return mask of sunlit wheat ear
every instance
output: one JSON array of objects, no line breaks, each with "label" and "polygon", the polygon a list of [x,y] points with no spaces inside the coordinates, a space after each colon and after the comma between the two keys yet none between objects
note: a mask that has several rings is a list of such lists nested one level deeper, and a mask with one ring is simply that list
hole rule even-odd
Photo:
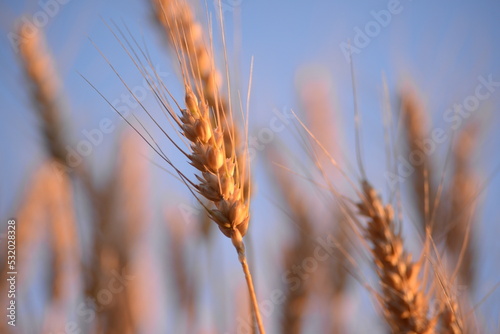
[{"label": "sunlit wheat ear", "polygon": [[408,88],[401,93],[400,99],[403,124],[403,130],[405,133],[407,144],[407,157],[412,165],[415,169],[411,177],[411,182],[413,189],[412,195],[415,205],[415,209],[418,215],[418,219],[422,226],[422,230],[425,231],[425,226],[429,224],[433,212],[434,196],[434,191],[432,163],[423,146],[425,140],[427,136],[427,116],[421,101],[418,98],[415,91]]},{"label": "sunlit wheat ear", "polygon": [[186,314],[188,318],[188,328],[190,328],[189,332],[193,332],[196,319],[196,296],[198,288],[197,285],[197,277],[189,274],[192,273],[185,258],[187,247],[187,236],[191,234],[186,228],[184,223],[179,216],[169,214],[166,218],[169,234],[169,247],[168,251],[172,264],[173,274],[176,284],[176,288],[179,299],[179,306]]},{"label": "sunlit wheat ear", "polygon": [[380,281],[382,291],[381,302],[386,320],[394,333],[435,333],[436,318],[429,319],[429,301],[423,290],[420,274],[421,270],[421,261],[413,262],[410,255],[405,251],[402,237],[396,232],[393,209],[390,205],[384,205],[375,190],[367,181],[362,181],[363,198],[358,204],[359,214],[369,219],[365,228],[366,238],[371,244],[371,251]]},{"label": "sunlit wheat ear", "polygon": [[60,118],[60,111],[58,105],[58,93],[59,87],[58,76],[54,67],[53,61],[46,47],[43,35],[41,31],[34,27],[22,24],[19,28],[20,43],[19,48],[19,53],[26,75],[30,82],[30,89],[33,99],[36,108],[42,121],[43,133],[49,153],[57,160],[64,165],[65,162],[65,153],[62,135],[62,126]]},{"label": "sunlit wheat ear", "polygon": [[[293,179],[288,173],[284,173],[281,168],[273,165],[273,174],[285,203],[284,211],[288,212],[291,220],[290,224],[290,228],[294,233],[294,239],[288,244],[284,251],[284,256],[283,267],[288,271],[303,260],[311,256],[314,248],[312,240],[313,230],[313,226],[310,215],[308,211],[309,206],[303,198],[298,186]],[[287,286],[285,290],[285,299],[283,303],[282,310],[281,333],[296,334],[301,333],[306,313],[307,302],[312,292],[312,286],[311,281],[303,281],[296,289],[292,289]],[[269,154],[269,160],[274,159],[280,155],[274,151]]]},{"label": "sunlit wheat ear", "polygon": [[249,218],[249,204],[244,193],[245,173],[238,168],[237,158],[246,161],[246,151],[233,152],[231,156],[226,157],[223,131],[228,131],[210,117],[214,111],[205,103],[197,97],[190,86],[186,84],[185,102],[188,109],[182,109],[179,117],[181,132],[190,143],[191,152],[188,157],[192,166],[196,168],[201,174],[196,175],[198,183],[191,183],[195,191],[213,204],[213,208],[206,208],[209,215],[226,237],[231,238],[232,242],[238,253],[239,259],[244,271],[257,322],[261,333],[264,333],[252,280],[246,258],[243,240],[248,228]]}]

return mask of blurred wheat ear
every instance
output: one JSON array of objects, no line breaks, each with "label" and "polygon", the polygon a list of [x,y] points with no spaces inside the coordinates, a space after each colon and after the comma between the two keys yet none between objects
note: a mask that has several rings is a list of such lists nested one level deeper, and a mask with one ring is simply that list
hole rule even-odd
[{"label": "blurred wheat ear", "polygon": [[445,220],[441,230],[445,236],[445,244],[447,248],[453,264],[457,269],[460,283],[472,288],[475,282],[476,268],[476,256],[475,229],[477,224],[475,214],[478,191],[477,180],[471,167],[474,152],[477,145],[478,137],[479,124],[475,123],[469,123],[458,133],[458,137],[453,149],[452,159],[453,163],[453,172],[449,188],[446,199],[449,204],[447,214],[443,219]]},{"label": "blurred wheat ear", "polygon": [[[53,280],[51,290],[51,303],[49,312],[44,325],[46,329],[54,328],[63,324],[66,319],[67,306],[71,299],[70,292],[67,287],[69,283],[74,284],[79,274],[79,268],[76,264],[80,256],[79,242],[77,234],[77,225],[74,210],[72,182],[66,170],[64,150],[63,125],[61,119],[62,112],[59,101],[61,97],[60,84],[53,60],[47,48],[44,36],[41,30],[22,23],[19,27],[20,44],[19,56],[27,78],[29,90],[32,97],[33,104],[41,121],[42,133],[44,137],[44,147],[50,156],[48,160],[41,168],[44,172],[37,177],[44,177],[46,197],[42,202],[39,198],[44,208],[49,214],[49,227],[53,259],[52,270]],[[31,224],[24,221],[20,224]],[[29,191],[36,191],[35,187]],[[21,208],[22,213],[25,208]]]},{"label": "blurred wheat ear", "polygon": [[59,106],[60,92],[59,93],[60,85],[57,73],[55,69],[53,60],[47,49],[42,31],[23,24],[19,28],[20,44],[19,53],[29,84],[29,89],[31,93],[34,106],[41,120],[42,130],[47,148],[51,156],[65,166],[65,157],[63,133],[63,125],[61,119],[61,111]]}]

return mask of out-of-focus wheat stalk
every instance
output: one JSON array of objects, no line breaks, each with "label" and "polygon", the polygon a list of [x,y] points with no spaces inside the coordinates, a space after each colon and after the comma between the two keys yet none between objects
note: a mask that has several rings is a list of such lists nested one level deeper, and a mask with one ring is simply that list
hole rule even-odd
[{"label": "out-of-focus wheat stalk", "polygon": [[[285,201],[286,209],[295,226],[294,240],[285,251],[284,256],[284,268],[287,269],[291,268],[303,259],[311,256],[314,246],[311,240],[311,236],[313,232],[313,225],[310,219],[310,214],[306,201],[301,197],[301,193],[298,187],[293,184],[292,178],[286,178],[287,174],[277,167],[275,167],[274,174],[278,186]],[[312,291],[311,281],[304,281],[295,289],[287,288],[282,309],[281,333],[297,334],[301,332],[307,303]]]},{"label": "out-of-focus wheat stalk", "polygon": [[42,123],[43,132],[47,147],[51,155],[58,161],[64,165],[65,163],[61,117],[60,111],[58,106],[59,90],[60,83],[51,57],[47,50],[42,32],[36,28],[24,24],[19,27],[20,44],[19,47],[19,52],[25,72],[30,82],[30,88],[35,106],[39,113]]},{"label": "out-of-focus wheat stalk", "polygon": [[471,123],[459,133],[457,140],[453,148],[453,165],[454,169],[450,186],[447,198],[450,204],[445,221],[442,227],[445,233],[445,243],[455,266],[459,266],[459,279],[461,283],[470,286],[474,284],[475,272],[475,245],[474,240],[475,210],[476,206],[474,202],[477,191],[477,181],[470,166],[472,161],[472,156],[476,146],[478,125],[475,123]]},{"label": "out-of-focus wheat stalk", "polygon": [[[246,161],[237,157],[244,155],[240,151],[244,150],[241,140],[243,136],[235,125],[232,114],[231,105],[226,96],[221,93],[223,85],[222,75],[217,68],[215,60],[211,51],[207,45],[206,36],[200,23],[196,21],[193,11],[185,0],[152,0],[156,20],[163,28],[170,43],[182,57],[186,57],[188,73],[191,78],[191,85],[202,91],[205,101],[214,111],[214,117],[223,129],[223,135],[226,157],[230,158],[235,150],[238,154],[236,156],[239,169],[244,170]],[[251,192],[250,175],[246,174],[244,185],[244,196],[249,197]]]},{"label": "out-of-focus wheat stalk", "polygon": [[435,188],[433,184],[433,174],[431,159],[427,154],[424,146],[424,140],[426,139],[428,122],[426,113],[421,101],[418,98],[415,91],[408,88],[402,91],[400,98],[403,126],[406,135],[408,158],[414,170],[411,176],[411,180],[413,188],[412,196],[415,204],[415,210],[418,215],[418,219],[421,224],[423,232],[425,228],[430,222],[432,212],[433,214],[434,194]]},{"label": "out-of-focus wheat stalk", "polygon": [[382,292],[381,297],[382,310],[387,322],[393,333],[435,333],[437,318],[429,318],[429,300],[423,290],[423,283],[420,276],[422,260],[413,263],[410,255],[404,249],[403,241],[395,226],[393,208],[389,205],[384,205],[375,190],[367,181],[362,181],[363,197],[358,205],[360,215],[368,218],[368,223],[365,229],[365,237],[372,245],[371,251],[380,281]]},{"label": "out-of-focus wheat stalk", "polygon": [[[307,66],[297,74],[297,89],[301,104],[310,125],[309,128],[328,155],[334,157],[340,156],[339,143],[342,139],[339,115],[335,112],[331,89],[332,84],[326,69],[321,67]],[[345,332],[343,310],[345,288],[349,279],[347,268],[349,264],[344,254],[349,253],[350,249],[349,237],[351,230],[348,225],[348,221],[341,213],[339,208],[335,206],[327,211],[319,220],[323,222],[328,222],[327,231],[333,233],[333,238],[338,245],[336,254],[329,259],[326,278],[331,291],[330,333],[341,333]],[[327,174],[333,178],[337,177],[335,168],[331,168],[329,157],[325,154],[318,154],[316,164],[323,169],[323,173]],[[329,222],[334,222],[333,228]]]},{"label": "out-of-focus wheat stalk", "polygon": [[[80,257],[80,253],[74,209],[71,180],[65,170],[64,144],[62,135],[61,110],[58,102],[60,85],[53,61],[46,47],[43,33],[35,27],[22,24],[19,28],[20,44],[19,53],[28,81],[34,104],[41,121],[45,142],[45,147],[51,156],[49,161],[43,169],[51,169],[45,173],[46,181],[46,196],[44,207],[49,213],[49,227],[51,243],[51,249],[53,254],[52,309],[59,315],[53,315],[52,319],[65,320],[64,314],[70,302],[70,285],[74,284],[79,273],[75,264]],[[57,326],[61,324],[48,324],[44,326]]]},{"label": "out-of-focus wheat stalk", "polygon": [[130,315],[131,320],[127,329],[133,333],[149,328],[153,328],[151,323],[157,313],[155,309],[156,302],[147,297],[151,292],[150,288],[154,288],[149,281],[149,275],[155,275],[154,269],[144,263],[144,259],[136,254],[140,252],[145,258],[150,250],[145,246],[149,243],[145,239],[150,217],[147,206],[149,177],[147,159],[143,156],[145,145],[132,130],[128,130],[121,134],[119,161],[116,165],[118,176],[118,190],[116,207],[114,208],[118,215],[114,223],[117,225],[122,222],[122,232],[113,231],[120,236],[117,243],[121,269],[125,266],[133,268],[134,279],[130,281],[130,286],[126,286],[123,292],[126,304],[117,308],[118,318],[122,312]]}]

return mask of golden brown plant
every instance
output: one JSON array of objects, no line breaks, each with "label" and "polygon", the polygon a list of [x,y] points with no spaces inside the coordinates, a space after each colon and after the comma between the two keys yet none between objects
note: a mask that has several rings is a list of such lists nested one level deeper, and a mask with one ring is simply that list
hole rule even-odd
[{"label": "golden brown plant", "polygon": [[62,137],[62,132],[61,115],[58,106],[58,95],[59,85],[57,73],[54,67],[52,59],[47,50],[42,32],[31,26],[22,24],[19,29],[20,43],[19,48],[19,52],[25,72],[31,83],[30,87],[35,105],[42,120],[43,132],[47,147],[51,155],[58,161],[64,165],[65,161],[64,149]]},{"label": "golden brown plant", "polygon": [[249,197],[250,187],[248,183],[249,177],[247,153],[239,141],[239,135],[230,105],[225,99],[220,98],[217,80],[217,71],[204,43],[201,26],[193,18],[192,11],[185,1],[164,1],[155,3],[157,17],[167,30],[167,35],[177,54],[181,67],[185,90],[185,101],[186,109],[181,109],[179,117],[169,110],[167,111],[179,127],[183,136],[190,142],[190,153],[185,153],[191,163],[199,172],[196,183],[188,180],[180,171],[176,170],[184,181],[192,187],[193,191],[202,196],[212,204],[213,208],[205,207],[210,218],[214,221],[225,236],[231,239],[236,250],[245,275],[254,313],[260,332],[265,333],[257,302],[252,279],[247,262],[243,240],[248,228],[249,216]]},{"label": "golden brown plant", "polygon": [[[300,261],[312,255],[314,247],[311,237],[313,230],[313,225],[311,221],[307,203],[301,196],[299,188],[291,178],[286,178],[287,174],[279,170],[275,167],[274,174],[283,197],[285,201],[286,209],[289,213],[294,226],[294,240],[285,251],[284,256],[284,268],[288,269],[295,265]],[[282,314],[281,329],[282,333],[296,334],[301,333],[307,303],[312,291],[312,286],[310,281],[303,281],[297,288],[293,289],[287,287],[284,301],[282,309]]]},{"label": "golden brown plant", "polygon": [[195,276],[191,275],[187,262],[185,258],[186,252],[186,244],[188,233],[185,229],[184,223],[177,217],[170,216],[166,217],[168,226],[169,236],[169,247],[168,252],[172,263],[173,275],[175,280],[177,293],[179,300],[179,305],[186,313],[188,319],[186,324],[192,333],[193,328],[196,318],[196,298],[197,288],[195,278]]},{"label": "golden brown plant", "polygon": [[65,167],[64,145],[62,135],[61,111],[59,105],[59,85],[58,76],[51,57],[47,49],[42,31],[35,27],[22,24],[19,28],[20,43],[19,48],[20,59],[27,77],[35,108],[40,118],[47,151],[50,155],[50,159],[41,168],[45,184],[44,188],[45,196],[44,200],[38,199],[44,210],[48,212],[51,250],[53,255],[52,268],[51,309],[45,326],[58,326],[62,323],[49,323],[53,321],[64,321],[66,309],[71,298],[68,284],[75,284],[75,278],[79,275],[76,264],[80,256],[79,242],[77,234],[77,226],[72,196],[73,188],[68,174],[64,171]]},{"label": "golden brown plant", "polygon": [[375,190],[367,181],[362,181],[363,200],[358,204],[359,213],[369,219],[365,231],[366,238],[371,244],[371,251],[380,281],[382,292],[380,297],[384,316],[393,333],[435,333],[436,319],[429,319],[429,305],[428,298],[423,290],[420,272],[422,261],[413,262],[410,255],[405,251],[402,238],[395,230],[394,214],[391,205],[384,205]]},{"label": "golden brown plant", "polygon": [[447,198],[450,204],[442,229],[445,234],[445,243],[454,265],[459,267],[459,278],[461,283],[470,286],[474,284],[475,268],[475,251],[474,236],[475,216],[477,189],[476,179],[470,167],[472,155],[476,146],[477,138],[477,124],[472,123],[460,132],[456,143],[453,148],[453,165],[454,169],[450,187]]},{"label": "golden brown plant", "polygon": [[431,160],[423,146],[425,140],[427,135],[427,116],[421,101],[418,98],[415,91],[406,88],[401,94],[400,99],[403,124],[403,128],[406,134],[408,158],[414,169],[411,179],[413,188],[412,197],[414,199],[415,209],[418,215],[418,220],[422,226],[422,230],[425,231],[425,227],[430,223],[431,215],[433,212],[433,208],[435,193],[435,188],[433,184],[433,173]]}]

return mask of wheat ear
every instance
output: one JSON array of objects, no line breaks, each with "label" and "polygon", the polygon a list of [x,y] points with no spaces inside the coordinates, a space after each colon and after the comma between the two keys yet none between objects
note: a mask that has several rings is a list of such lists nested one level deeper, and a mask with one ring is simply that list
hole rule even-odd
[{"label": "wheat ear", "polygon": [[425,227],[430,223],[430,216],[433,211],[432,205],[434,204],[434,187],[432,181],[433,173],[430,158],[422,145],[427,134],[427,119],[424,107],[413,90],[407,89],[401,93],[400,102],[404,128],[406,132],[407,145],[410,162],[415,170],[411,178],[413,189],[413,196],[416,212],[418,213],[420,222],[422,226],[422,230],[425,231]]},{"label": "wheat ear", "polygon": [[[302,197],[298,186],[292,182],[291,178],[278,167],[274,166],[273,173],[279,189],[285,202],[286,207],[295,226],[294,230],[295,237],[293,241],[286,250],[284,256],[284,268],[289,269],[299,261],[312,255],[313,249],[313,245],[311,241],[311,236],[313,229],[310,213],[307,209],[308,205]],[[304,282],[296,289],[287,289],[284,303],[282,309],[282,323],[281,332],[288,334],[296,334],[300,333],[303,325],[303,321],[308,299],[312,291],[312,285],[308,282]],[[279,155],[278,151],[269,154],[270,161]]]},{"label": "wheat ear", "polygon": [[410,255],[404,249],[403,241],[399,233],[395,233],[394,214],[391,205],[384,205],[373,187],[366,181],[362,181],[363,200],[358,204],[359,214],[369,219],[365,231],[367,240],[372,244],[371,251],[382,288],[382,297],[383,311],[387,322],[394,333],[435,333],[436,319],[430,320],[428,316],[429,309],[427,296],[424,294],[419,275],[421,267],[421,262],[413,262]]},{"label": "wheat ear", "polygon": [[34,102],[42,120],[43,131],[46,144],[50,154],[58,161],[64,165],[65,163],[65,154],[62,136],[62,129],[60,117],[60,111],[57,104],[59,86],[58,77],[51,57],[47,50],[42,32],[38,29],[23,24],[19,28],[20,43],[19,48],[19,52],[25,72],[31,84],[31,90]]},{"label": "wheat ear", "polygon": [[474,260],[475,258],[474,235],[474,212],[475,208],[474,201],[474,197],[477,193],[476,179],[471,169],[471,156],[477,144],[477,124],[471,123],[459,133],[456,144],[453,149],[453,155],[454,171],[449,193],[450,207],[448,212],[445,238],[445,243],[449,253],[454,260],[454,264],[459,266],[459,276],[461,283],[468,286],[473,285],[475,276]]}]

